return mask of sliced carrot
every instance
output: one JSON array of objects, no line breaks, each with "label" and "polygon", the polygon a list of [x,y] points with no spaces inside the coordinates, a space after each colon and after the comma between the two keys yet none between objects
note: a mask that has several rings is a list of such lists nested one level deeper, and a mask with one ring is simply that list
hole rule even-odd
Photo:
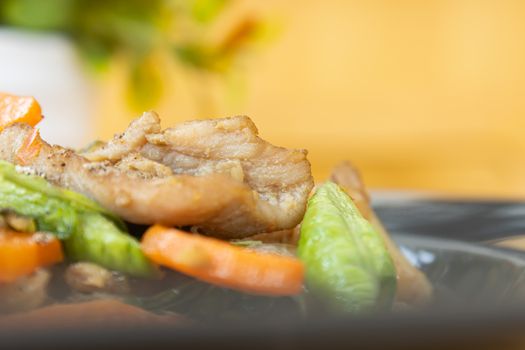
[{"label": "sliced carrot", "polygon": [[21,146],[18,150],[16,156],[19,164],[24,165],[30,163],[31,160],[38,156],[41,148],[42,148],[43,142],[37,129],[33,129],[33,130],[24,141]]},{"label": "sliced carrot", "polygon": [[50,234],[38,233],[33,234],[16,232],[6,229],[0,229],[0,282],[11,282],[22,276],[28,275],[35,271],[37,268],[57,263],[63,260],[63,253],[59,240]]},{"label": "sliced carrot", "polygon": [[33,97],[17,96],[0,92],[0,130],[16,122],[26,123],[30,125],[34,126],[43,119],[40,105]]},{"label": "sliced carrot", "polygon": [[292,295],[301,293],[304,275],[304,266],[298,259],[273,254],[256,252],[232,245],[226,242],[204,236],[192,234],[175,229],[158,225],[154,225],[147,230],[142,240],[142,248],[145,254],[154,262],[207,282],[221,286],[257,294],[272,295]]}]

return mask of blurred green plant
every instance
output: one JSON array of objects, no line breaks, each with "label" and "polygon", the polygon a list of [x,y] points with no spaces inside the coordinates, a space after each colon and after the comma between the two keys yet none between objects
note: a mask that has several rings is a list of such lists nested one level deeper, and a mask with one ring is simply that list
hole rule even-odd
[{"label": "blurred green plant", "polygon": [[226,34],[220,42],[210,42],[210,35],[212,28],[220,14],[229,7],[234,0],[0,0],[0,25],[36,31],[48,31],[61,33],[73,41],[91,68],[97,72],[103,71],[114,56],[118,54],[125,54],[130,63],[129,82],[129,99],[135,109],[146,109],[154,107],[163,94],[163,71],[153,56],[155,52],[168,52],[176,60],[187,68],[210,74],[225,74],[232,69],[237,58],[258,35],[263,27],[261,21],[255,18],[241,18],[231,32]]}]

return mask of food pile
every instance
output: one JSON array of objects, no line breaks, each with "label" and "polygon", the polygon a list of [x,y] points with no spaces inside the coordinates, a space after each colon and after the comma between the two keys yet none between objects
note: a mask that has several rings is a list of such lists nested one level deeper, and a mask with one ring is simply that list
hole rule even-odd
[{"label": "food pile", "polygon": [[431,298],[432,288],[422,273],[410,265],[390,239],[370,207],[367,194],[357,172],[348,162],[335,167],[330,179],[314,186],[306,151],[277,147],[260,138],[253,122],[247,117],[189,121],[163,130],[155,113],[147,112],[132,122],[125,131],[106,142],[97,141],[82,150],[72,150],[43,141],[36,126],[42,119],[41,107],[34,98],[0,94],[0,311],[9,315],[3,319],[24,317],[21,311],[41,308],[26,314],[48,313],[59,308],[61,315],[80,305],[109,300],[121,303],[127,311],[132,305],[160,314],[176,314],[199,321],[226,315],[223,311],[196,310],[219,294],[233,305],[247,301],[251,306],[243,312],[256,318],[258,311],[253,304],[288,302],[307,313],[311,305],[328,312],[358,313],[391,309],[394,303],[423,304]]}]

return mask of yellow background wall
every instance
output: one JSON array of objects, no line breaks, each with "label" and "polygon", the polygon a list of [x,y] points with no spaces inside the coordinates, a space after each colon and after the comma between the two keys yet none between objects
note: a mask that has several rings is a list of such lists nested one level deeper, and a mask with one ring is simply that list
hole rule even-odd
[{"label": "yellow background wall", "polygon": [[[331,166],[341,159],[352,159],[361,169],[369,187],[439,191],[461,195],[525,197],[525,0],[363,0],[241,1],[227,14],[221,25],[227,26],[229,21],[246,14],[263,13],[278,16],[284,25],[280,37],[252,58],[248,65],[246,95],[242,103],[225,103],[215,80],[194,80],[176,67],[167,68],[167,77],[172,80],[172,95],[159,108],[166,125],[184,119],[241,114],[250,115],[255,121],[263,137],[281,145],[308,149],[316,178],[321,179],[327,175]],[[114,91],[121,82],[117,68],[101,93],[101,111],[97,117],[102,136],[107,137],[128,123],[129,115],[112,102],[119,98]],[[206,109],[195,100],[194,91],[206,91],[206,98],[219,101],[214,109]]]}]

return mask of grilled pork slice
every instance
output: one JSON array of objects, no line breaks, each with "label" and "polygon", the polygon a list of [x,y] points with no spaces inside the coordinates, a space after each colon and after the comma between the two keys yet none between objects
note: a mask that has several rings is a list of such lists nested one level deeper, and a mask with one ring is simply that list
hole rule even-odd
[{"label": "grilled pork slice", "polygon": [[259,138],[255,126],[247,117],[187,122],[161,133],[158,118],[154,113],[146,113],[143,117],[133,122],[125,132],[106,144],[83,156],[59,146],[51,146],[43,141],[38,155],[22,162],[17,155],[20,148],[34,131],[29,125],[15,124],[0,132],[0,159],[20,165],[28,172],[39,174],[54,184],[85,194],[126,220],[137,224],[193,225],[212,235],[227,238],[242,238],[258,233],[292,228],[299,223],[303,216],[309,191],[313,185],[309,163],[306,158],[306,152],[276,147]]},{"label": "grilled pork slice", "polygon": [[[142,173],[166,174],[166,166],[175,174],[202,176],[214,174],[221,174],[249,186],[258,199],[273,205],[282,205],[288,214],[295,206],[302,215],[308,194],[313,185],[309,164],[304,150],[292,150],[274,146],[258,137],[258,132],[253,122],[247,117],[242,116],[222,119],[190,121],[165,130],[161,133],[160,120],[155,114],[150,112],[132,122],[125,132],[117,135],[108,143],[91,152],[82,155],[93,161],[108,161],[120,167],[125,164],[128,169],[138,164]],[[156,165],[155,169],[145,169],[145,159]]]}]

